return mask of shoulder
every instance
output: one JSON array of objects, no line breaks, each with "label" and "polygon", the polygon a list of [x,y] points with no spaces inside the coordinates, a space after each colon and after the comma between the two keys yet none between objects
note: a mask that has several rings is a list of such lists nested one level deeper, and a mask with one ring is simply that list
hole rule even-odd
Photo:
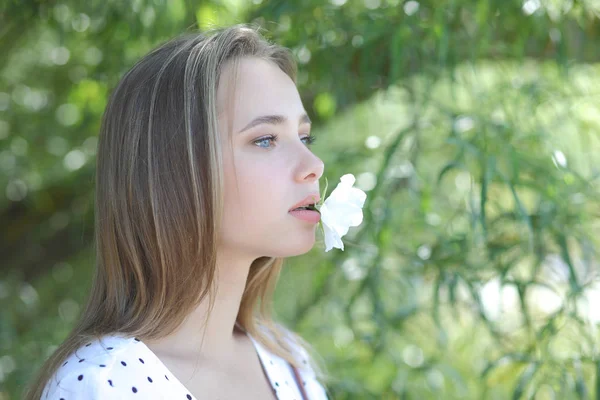
[{"label": "shoulder", "polygon": [[138,390],[135,385],[140,383],[140,370],[143,364],[143,347],[135,345],[140,341],[134,338],[130,338],[115,334],[103,336],[80,347],[67,358],[46,384],[42,399],[100,399],[104,398],[119,399],[128,394],[135,394]]},{"label": "shoulder", "polygon": [[[282,335],[283,339],[287,342],[292,351],[294,358],[297,360],[300,367],[297,369],[298,375],[298,384],[303,386],[309,398],[323,400],[328,399],[327,391],[325,386],[320,380],[313,367],[315,360],[314,356],[307,350],[307,347],[314,351],[309,343],[299,335],[281,324],[278,324],[277,328]],[[289,366],[292,372],[294,368]]]},{"label": "shoulder", "polygon": [[[327,390],[325,385],[315,371],[314,367],[318,366],[316,357],[321,357],[308,342],[298,334],[288,330],[289,334],[286,336],[286,340],[290,343],[300,366],[297,370],[298,376],[298,384],[303,386],[307,394],[310,399],[327,400],[328,396]],[[318,373],[322,373],[321,368]],[[310,349],[312,353],[307,350]],[[319,359],[324,362],[322,358]]]},{"label": "shoulder", "polygon": [[310,360],[312,359],[311,356],[307,350],[306,346],[310,346],[301,336],[284,326],[279,325],[280,332],[284,334],[282,336],[291,349],[294,357],[298,362],[301,366],[301,369],[303,369],[307,372],[314,375],[314,372],[311,366]]}]

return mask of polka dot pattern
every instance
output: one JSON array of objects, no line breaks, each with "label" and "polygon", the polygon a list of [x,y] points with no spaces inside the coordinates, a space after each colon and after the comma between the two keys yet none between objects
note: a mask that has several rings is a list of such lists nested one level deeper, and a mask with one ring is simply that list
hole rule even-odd
[{"label": "polka dot pattern", "polygon": [[[192,394],[146,345],[141,340],[118,334],[104,336],[99,340],[92,341],[82,346],[66,360],[47,384],[42,395],[42,400],[78,400],[100,398],[139,399],[170,399],[197,400]],[[269,352],[251,336],[247,334],[254,345],[265,373],[278,400],[302,400],[302,394],[298,385],[302,386],[308,397],[303,400],[327,400],[327,396],[323,387],[316,379],[312,370],[305,362],[306,367],[298,370],[300,379],[298,384],[291,366],[283,359]],[[300,348],[298,354],[308,357]]]}]

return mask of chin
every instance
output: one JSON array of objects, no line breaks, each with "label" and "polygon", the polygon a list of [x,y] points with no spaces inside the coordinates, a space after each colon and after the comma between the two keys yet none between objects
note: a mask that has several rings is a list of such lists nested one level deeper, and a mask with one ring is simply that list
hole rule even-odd
[{"label": "chin", "polygon": [[307,253],[312,250],[316,242],[314,238],[310,240],[299,241],[291,245],[284,247],[280,247],[273,251],[269,257],[277,257],[281,258],[292,257],[302,255]]}]

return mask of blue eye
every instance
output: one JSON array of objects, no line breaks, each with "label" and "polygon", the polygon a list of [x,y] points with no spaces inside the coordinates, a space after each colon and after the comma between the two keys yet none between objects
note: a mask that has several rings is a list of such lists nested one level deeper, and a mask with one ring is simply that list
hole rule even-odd
[{"label": "blue eye", "polygon": [[[252,143],[258,144],[256,143],[259,143],[269,141],[273,142],[273,143],[277,141],[278,137],[278,135],[271,135],[258,139]],[[316,141],[316,137],[314,135],[310,135],[303,138],[301,139],[306,140],[307,147],[311,145]],[[258,146],[263,148],[267,148],[269,147]]]}]

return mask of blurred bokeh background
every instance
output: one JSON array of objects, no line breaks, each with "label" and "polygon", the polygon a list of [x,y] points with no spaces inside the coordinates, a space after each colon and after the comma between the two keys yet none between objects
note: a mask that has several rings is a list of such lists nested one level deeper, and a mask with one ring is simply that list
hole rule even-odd
[{"label": "blurred bokeh background", "polygon": [[335,378],[329,388],[336,399],[600,399],[600,288],[599,272],[600,194],[600,3],[596,0],[230,0],[208,1],[172,0],[2,0],[0,20],[0,400],[17,399],[28,379],[69,331],[84,302],[94,267],[92,244],[95,152],[100,119],[108,94],[125,71],[154,46],[189,29],[253,22],[263,27],[267,37],[292,49],[299,63],[299,90],[318,138],[313,149],[325,162],[325,177],[333,189],[341,175],[352,172],[368,195],[362,226],[349,229],[345,251],[324,252],[322,239],[309,254],[289,259],[277,289],[276,309],[280,319],[316,346]]}]

